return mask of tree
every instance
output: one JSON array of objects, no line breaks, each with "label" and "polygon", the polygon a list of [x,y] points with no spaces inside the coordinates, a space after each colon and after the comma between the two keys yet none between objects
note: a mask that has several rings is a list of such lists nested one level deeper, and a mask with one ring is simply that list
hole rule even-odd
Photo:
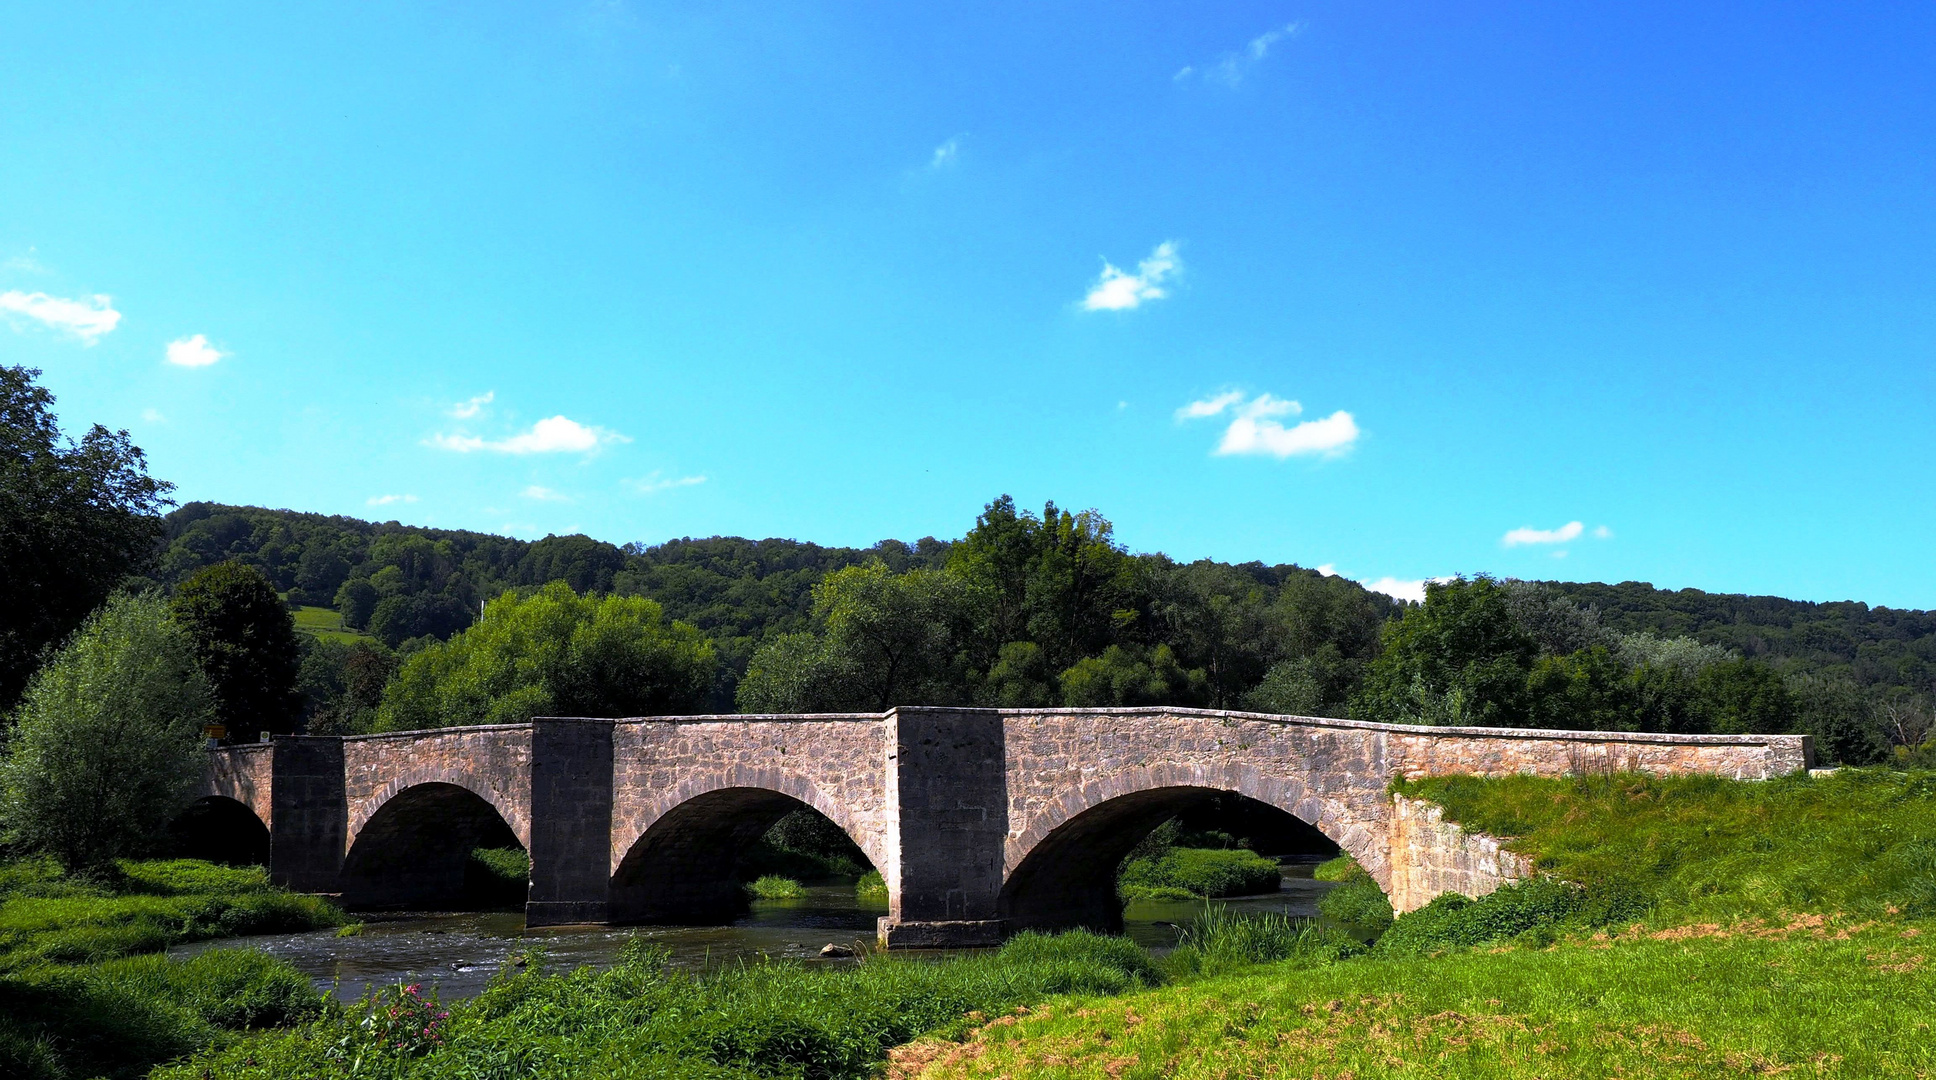
[{"label": "tree", "polygon": [[525,722],[537,715],[620,717],[694,712],[706,702],[718,663],[712,646],[692,625],[665,619],[661,605],[644,597],[582,597],[561,581],[524,596],[508,592],[488,604],[482,619],[447,642],[433,644],[409,657],[385,691],[376,729],[399,730],[473,724]]},{"label": "tree", "polygon": [[306,651],[299,670],[298,687],[305,700],[304,733],[314,735],[365,734],[373,729],[384,690],[398,666],[396,655],[382,644],[363,640],[349,642],[336,638],[317,638]]},{"label": "tree", "polygon": [[966,699],[965,678],[955,661],[968,616],[966,591],[958,579],[943,571],[916,569],[896,575],[879,561],[835,571],[812,590],[814,633],[784,636],[757,651],[740,688],[739,708],[749,711],[777,711],[788,701],[812,711],[883,710],[895,704],[941,704]]},{"label": "tree", "polygon": [[259,729],[281,734],[292,733],[302,703],[295,687],[301,659],[292,616],[271,583],[258,569],[232,560],[206,568],[182,583],[170,603],[175,617],[192,640],[198,658],[214,692],[218,719],[236,738],[252,737]]},{"label": "tree", "polygon": [[163,532],[159,516],[173,485],[148,477],[143,452],[130,442],[126,431],[112,432],[96,424],[77,442],[61,436],[52,410],[54,395],[35,383],[39,370],[0,366],[0,710],[15,702],[46,650],[74,631],[125,577],[145,569]]},{"label": "tree", "polygon": [[70,869],[86,871],[110,866],[112,859],[149,851],[178,812],[187,805],[202,768],[201,729],[214,715],[212,693],[196,659],[193,644],[156,595],[121,596],[109,600],[33,680],[19,708],[0,774],[0,813],[9,843],[50,852]]},{"label": "tree", "polygon": [[1074,706],[1191,705],[1201,703],[1206,687],[1206,674],[1200,669],[1184,670],[1169,646],[1160,644],[1152,650],[1110,645],[1099,656],[1082,659],[1062,673],[1060,681],[1064,704]]},{"label": "tree", "polygon": [[1113,525],[1095,509],[1070,514],[1048,502],[1041,517],[1016,509],[1013,499],[1005,494],[987,505],[968,536],[950,548],[947,567],[983,608],[978,666],[991,666],[1001,645],[1030,640],[1043,650],[1052,669],[1059,670],[1112,644],[1140,619],[1136,562],[1113,539]]},{"label": "tree", "polygon": [[1428,584],[1425,603],[1388,629],[1384,651],[1370,664],[1366,679],[1350,710],[1353,718],[1391,722],[1522,727],[1529,722],[1527,679],[1538,653],[1538,644],[1516,621],[1507,589],[1492,578],[1481,577]]}]

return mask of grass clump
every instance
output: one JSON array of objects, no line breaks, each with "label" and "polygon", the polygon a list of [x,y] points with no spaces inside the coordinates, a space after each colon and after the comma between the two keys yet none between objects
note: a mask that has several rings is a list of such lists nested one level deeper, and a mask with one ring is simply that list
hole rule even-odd
[{"label": "grass clump", "polygon": [[1171,848],[1154,857],[1128,859],[1118,878],[1118,893],[1126,900],[1180,900],[1248,895],[1277,891],[1282,875],[1274,861],[1246,849]]},{"label": "grass clump", "polygon": [[1263,963],[1287,963],[1292,969],[1322,965],[1364,952],[1366,947],[1350,935],[1332,927],[1324,927],[1308,919],[1294,919],[1274,913],[1237,914],[1207,906],[1203,915],[1180,928],[1178,946],[1162,961],[1166,974],[1179,978],[1216,975],[1241,967]]},{"label": "grass clump", "polygon": [[1344,855],[1320,865],[1313,874],[1318,879],[1337,883],[1319,900],[1318,909],[1321,915],[1343,926],[1355,936],[1366,939],[1378,938],[1392,926],[1394,915],[1389,899],[1373,878],[1350,856]]},{"label": "grass clump", "polygon": [[889,893],[883,877],[878,871],[868,871],[859,878],[855,886],[856,898],[860,903],[886,905],[889,900]]},{"label": "grass clump", "polygon": [[791,878],[775,875],[765,875],[743,886],[751,898],[768,900],[797,899],[806,897],[806,890],[800,882]]},{"label": "grass clump", "polygon": [[369,1019],[395,1004],[380,995],[290,1030],[263,1033],[155,1071],[155,1080],[251,1080],[297,1076],[327,1080],[374,1074],[391,1080],[459,1076],[516,1076],[524,1080],[668,1077],[708,1078],[797,1077],[801,1080],[857,1080],[875,1075],[888,1049],[933,1031],[957,1036],[978,1019],[1061,994],[1113,995],[1157,984],[1161,976],[1145,952],[1127,940],[1077,932],[1055,936],[1023,934],[995,953],[931,963],[878,954],[853,967],[829,971],[770,961],[696,976],[667,969],[664,952],[635,943],[610,970],[549,974],[535,961],[521,971],[511,964],[481,997],[449,1006],[436,1040],[418,1040],[403,1052],[375,1040]]}]

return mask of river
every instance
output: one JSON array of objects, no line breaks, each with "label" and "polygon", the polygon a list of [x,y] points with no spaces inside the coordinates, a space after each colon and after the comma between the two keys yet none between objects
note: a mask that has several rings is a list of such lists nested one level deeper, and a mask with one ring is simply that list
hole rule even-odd
[{"label": "river", "polygon": [[[820,963],[849,963],[853,960],[822,960],[822,947],[871,942],[885,905],[858,904],[852,885],[808,885],[804,899],[754,901],[751,912],[730,925],[706,927],[588,927],[524,929],[522,914],[511,912],[417,914],[371,917],[354,936],[339,937],[334,930],[221,939],[178,946],[168,952],[179,959],[210,948],[256,948],[281,958],[344,1001],[355,1000],[370,986],[403,980],[435,987],[446,1001],[480,993],[511,953],[540,944],[551,970],[609,966],[625,943],[637,936],[667,949],[674,966],[696,969],[762,956]],[[1332,886],[1310,879],[1310,865],[1286,865],[1278,893],[1209,902],[1229,910],[1315,917],[1317,900]],[[1125,910],[1125,934],[1158,953],[1175,946],[1177,926],[1202,913],[1205,903],[1138,903]]]}]

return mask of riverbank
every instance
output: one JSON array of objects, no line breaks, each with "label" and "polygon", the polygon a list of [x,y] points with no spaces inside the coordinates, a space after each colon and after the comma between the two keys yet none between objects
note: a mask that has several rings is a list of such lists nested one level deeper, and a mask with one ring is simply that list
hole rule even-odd
[{"label": "riverbank", "polygon": [[326,901],[273,888],[260,868],[232,869],[194,860],[124,861],[108,880],[74,880],[47,860],[29,859],[0,865],[0,1076],[25,1079],[144,1075],[153,1064],[216,1044],[242,1031],[312,1019],[322,1013],[323,1001],[308,979],[271,957],[225,949],[177,963],[157,953],[171,944],[254,933],[290,932],[340,926],[347,918]]}]

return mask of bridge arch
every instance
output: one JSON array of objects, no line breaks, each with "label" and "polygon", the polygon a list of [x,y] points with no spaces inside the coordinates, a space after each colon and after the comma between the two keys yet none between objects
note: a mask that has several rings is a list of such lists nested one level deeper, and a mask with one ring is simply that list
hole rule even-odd
[{"label": "bridge arch", "polygon": [[474,848],[518,846],[528,851],[528,831],[502,804],[462,784],[440,779],[412,783],[391,783],[355,825],[342,871],[342,894],[346,907],[366,909],[434,909],[461,907],[466,900],[466,869]]},{"label": "bridge arch", "polygon": [[1221,794],[1235,794],[1272,808],[1311,828],[1376,874],[1382,871],[1387,859],[1381,832],[1367,826],[1348,800],[1328,795],[1299,777],[1272,776],[1248,767],[1209,767],[1197,765],[1128,768],[1071,789],[1042,807],[1007,844],[1005,873],[996,908],[1011,928],[1083,926],[1110,932],[1120,931],[1123,919],[1114,876],[1123,858],[1159,824]]},{"label": "bridge arch", "polygon": [[176,857],[195,858],[232,866],[269,865],[271,850],[271,834],[268,826],[249,804],[227,795],[199,796],[169,824],[167,849]]},{"label": "bridge arch", "polygon": [[733,873],[742,853],[785,815],[803,807],[820,813],[845,833],[877,868],[882,865],[880,839],[873,831],[858,828],[846,808],[803,777],[776,770],[739,767],[689,779],[650,803],[636,837],[624,850],[610,881],[609,906],[611,921],[637,923],[718,924],[745,912],[748,901]]}]

